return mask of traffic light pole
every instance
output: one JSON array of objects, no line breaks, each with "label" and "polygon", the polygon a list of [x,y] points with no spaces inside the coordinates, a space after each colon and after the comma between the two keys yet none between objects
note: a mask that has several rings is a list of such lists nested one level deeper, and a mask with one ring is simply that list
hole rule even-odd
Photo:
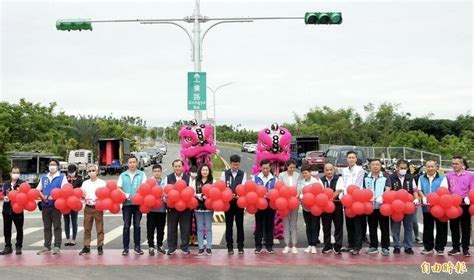
[{"label": "traffic light pole", "polygon": [[[144,19],[103,20],[58,20],[55,27],[59,30],[65,30],[69,31],[74,30],[92,30],[91,23],[114,23],[133,22],[143,24],[170,24],[178,27],[186,33],[191,43],[192,56],[192,60],[194,63],[194,72],[201,72],[202,50],[202,45],[205,37],[209,30],[218,25],[226,23],[238,23],[251,22],[259,20],[304,20],[306,24],[329,24],[329,17],[327,14],[321,13],[321,18],[328,22],[320,21],[320,14],[314,14],[308,13],[303,17],[248,17],[210,18],[200,15],[200,0],[195,0],[195,6],[193,15],[184,18]],[[212,21],[218,21],[208,27],[201,36],[201,23],[211,22]],[[202,111],[198,110],[194,110],[194,117],[198,122],[202,122]],[[178,22],[193,23],[194,25],[192,33]],[[332,22],[332,24],[339,24],[343,21],[341,17],[339,23]]]}]

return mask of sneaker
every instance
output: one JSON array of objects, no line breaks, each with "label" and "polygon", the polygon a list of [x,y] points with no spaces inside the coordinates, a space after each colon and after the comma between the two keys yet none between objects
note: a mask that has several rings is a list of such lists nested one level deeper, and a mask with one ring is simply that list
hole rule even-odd
[{"label": "sneaker", "polygon": [[370,247],[366,253],[369,254],[377,254],[379,252],[377,248],[373,247]]},{"label": "sneaker", "polygon": [[444,256],[444,250],[437,250],[436,255],[439,256]]},{"label": "sneaker", "polygon": [[311,249],[311,254],[316,254],[317,252],[317,250],[316,246],[312,246]]},{"label": "sneaker", "polygon": [[414,255],[414,250],[413,252],[412,248],[406,248],[404,251],[405,253],[410,255]]},{"label": "sneaker", "polygon": [[424,249],[420,252],[422,255],[429,255],[434,253],[434,250],[430,250]]},{"label": "sneaker", "polygon": [[328,254],[333,252],[333,249],[330,247],[324,247],[322,251],[323,254]]},{"label": "sneaker", "polygon": [[71,241],[68,239],[67,239],[64,244],[66,246],[70,246],[71,242],[70,244]]},{"label": "sneaker", "polygon": [[181,250],[184,255],[190,255],[191,253],[189,249],[184,249],[186,250]]},{"label": "sneaker", "polygon": [[11,247],[5,247],[3,251],[0,252],[0,255],[8,255],[13,253],[13,251]]},{"label": "sneaker", "polygon": [[16,247],[15,254],[17,255],[21,255],[22,253],[22,248],[20,247]]},{"label": "sneaker", "polygon": [[274,252],[273,248],[269,247],[271,248],[267,248],[267,252],[270,254],[274,254]]},{"label": "sneaker", "polygon": [[312,246],[308,246],[304,251],[306,253],[310,253],[311,251]]},{"label": "sneaker", "polygon": [[234,250],[230,248],[228,250],[228,255],[233,255],[234,254]]},{"label": "sneaker", "polygon": [[393,254],[400,254],[401,252],[400,248],[394,248],[393,250]]},{"label": "sneaker", "polygon": [[256,248],[254,252],[256,254],[260,254],[262,249],[260,248]]},{"label": "sneaker", "polygon": [[336,255],[340,255],[341,254],[341,250],[339,249],[334,249],[334,254]]},{"label": "sneaker", "polygon": [[145,253],[140,249],[142,248],[135,248],[134,251],[135,254],[138,255],[142,255]]},{"label": "sneaker", "polygon": [[52,254],[55,255],[60,254],[61,251],[59,247],[54,247],[52,251]]},{"label": "sneaker", "polygon": [[206,254],[209,256],[213,255],[212,254],[212,250],[208,248],[207,250],[206,248]]},{"label": "sneaker", "polygon": [[352,254],[350,255],[359,255],[360,254],[360,250],[353,249],[350,253]]},{"label": "sneaker", "polygon": [[89,255],[90,253],[90,248],[88,247],[84,247],[79,253],[80,256],[85,255]]},{"label": "sneaker", "polygon": [[157,252],[161,253],[162,254],[166,254],[166,252],[163,248],[162,246],[158,246],[157,248]]},{"label": "sneaker", "polygon": [[198,255],[201,256],[204,254],[204,249],[199,249],[198,251]]},{"label": "sneaker", "polygon": [[167,255],[175,255],[176,251],[174,248],[173,250],[169,250],[167,251]]},{"label": "sneaker", "polygon": [[342,252],[349,253],[353,251],[355,249],[348,247],[342,247],[340,251]]},{"label": "sneaker", "polygon": [[70,242],[70,246],[75,246],[76,245],[76,241],[75,240],[71,240]]},{"label": "sneaker", "polygon": [[469,251],[464,251],[463,254],[464,257],[471,257],[471,255]]},{"label": "sneaker", "polygon": [[98,255],[103,255],[103,246],[99,246],[97,247],[98,253]]},{"label": "sneaker", "polygon": [[282,251],[283,254],[285,254],[289,253],[290,249],[288,246],[287,247],[286,245]]},{"label": "sneaker", "polygon": [[421,238],[417,237],[416,236],[415,241],[417,244],[423,244],[423,242]]},{"label": "sneaker", "polygon": [[449,254],[447,255],[452,256],[459,255],[461,254],[460,250],[456,249],[453,249],[447,253]]},{"label": "sneaker", "polygon": [[244,254],[244,250],[245,249],[241,248],[239,249],[238,250],[238,254],[243,255]]},{"label": "sneaker", "polygon": [[298,252],[298,248],[297,250],[296,246],[293,246],[291,250],[293,254],[297,254]]},{"label": "sneaker", "polygon": [[44,248],[37,252],[37,255],[41,255],[50,254],[51,252],[52,251],[48,248],[44,247]]},{"label": "sneaker", "polygon": [[390,254],[389,253],[389,249],[387,248],[382,248],[382,250],[381,255],[384,256],[389,256]]},{"label": "sneaker", "polygon": [[155,255],[155,251],[153,247],[152,247],[150,248],[149,249],[149,256],[154,256]]},{"label": "sneaker", "polygon": [[129,249],[124,249],[122,252],[122,256],[128,256],[129,252]]}]

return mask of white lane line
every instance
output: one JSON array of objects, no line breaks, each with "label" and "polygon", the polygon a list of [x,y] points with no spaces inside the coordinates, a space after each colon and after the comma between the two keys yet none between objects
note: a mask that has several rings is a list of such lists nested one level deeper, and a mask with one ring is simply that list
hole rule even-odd
[{"label": "white lane line", "polygon": [[213,225],[212,228],[212,234],[213,236],[212,245],[220,245],[223,239],[225,234],[226,226],[222,224],[217,224],[219,225]]},{"label": "white lane line", "polygon": [[[105,232],[104,242],[104,246],[105,245],[109,243],[115,239],[121,236],[122,236],[123,230],[123,225],[121,226],[119,226],[108,232]],[[96,239],[91,242],[91,245],[97,245],[97,239]],[[131,227],[131,232],[133,235],[133,227]]]},{"label": "white lane line", "polygon": [[[29,234],[33,233],[42,229],[42,227],[31,227],[23,230],[23,236],[25,236]],[[16,231],[13,231],[12,234],[12,244],[15,239],[16,241]],[[3,244],[4,242],[4,236],[2,236],[0,237],[1,239],[0,244]]]},{"label": "white lane line", "polygon": [[[37,242],[30,245],[28,246],[35,247],[42,247],[44,244],[44,240],[41,240]],[[62,228],[62,238],[63,240],[66,239],[66,234],[65,236],[64,228]],[[78,229],[77,233],[81,232],[82,230],[83,232],[83,227],[78,227]],[[53,237],[52,242],[54,242],[54,234],[53,232]],[[72,232],[71,233],[72,235]]]}]

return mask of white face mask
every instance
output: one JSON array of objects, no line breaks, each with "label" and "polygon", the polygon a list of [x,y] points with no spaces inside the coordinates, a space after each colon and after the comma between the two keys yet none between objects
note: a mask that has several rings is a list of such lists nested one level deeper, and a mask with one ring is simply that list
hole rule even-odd
[{"label": "white face mask", "polygon": [[316,177],[317,177],[319,173],[316,171],[311,171],[311,176]]},{"label": "white face mask", "polygon": [[49,166],[49,172],[54,173],[57,171],[57,166]]},{"label": "white face mask", "polygon": [[18,180],[20,176],[20,174],[12,174],[11,177],[13,180]]},{"label": "white face mask", "polygon": [[71,177],[75,177],[76,173],[77,172],[71,172],[73,173],[69,173],[67,174]]},{"label": "white face mask", "polygon": [[197,173],[191,172],[190,175],[192,177],[197,177]]},{"label": "white face mask", "polygon": [[405,169],[401,169],[397,172],[399,172],[399,175],[404,176],[407,174],[407,170]]}]

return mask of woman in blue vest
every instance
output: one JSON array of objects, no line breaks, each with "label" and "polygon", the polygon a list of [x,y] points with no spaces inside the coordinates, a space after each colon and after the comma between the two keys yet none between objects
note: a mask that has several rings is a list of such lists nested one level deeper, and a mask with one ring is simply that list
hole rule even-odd
[{"label": "woman in blue vest", "polygon": [[202,164],[199,168],[197,172],[197,176],[194,184],[191,186],[195,188],[196,196],[198,200],[198,206],[195,210],[195,214],[197,227],[197,232],[198,244],[199,248],[198,255],[204,255],[204,236],[206,236],[206,255],[212,255],[212,225],[213,211],[206,208],[205,203],[205,197],[202,192],[202,187],[207,184],[211,184],[214,182],[211,168],[206,164]]},{"label": "woman in blue vest", "polygon": [[59,162],[55,159],[51,159],[48,164],[48,168],[49,172],[41,177],[37,188],[40,192],[41,202],[40,204],[42,213],[42,217],[44,228],[44,248],[37,252],[37,255],[50,254],[51,250],[53,226],[54,226],[54,247],[51,254],[59,254],[62,241],[61,230],[61,212],[54,207],[54,201],[51,196],[52,190],[62,188],[67,182],[66,176],[62,175],[59,171]]},{"label": "woman in blue vest", "polygon": [[[444,255],[444,249],[447,243],[447,222],[443,222],[435,218],[429,211],[427,207],[427,197],[429,193],[436,192],[437,189],[441,187],[448,188],[448,183],[445,176],[437,172],[438,167],[435,161],[430,160],[425,163],[426,174],[419,177],[419,186],[418,191],[424,206],[422,207],[424,228],[423,233],[423,240],[424,248],[420,253],[425,255],[434,254],[433,248],[435,249],[437,255]],[[436,241],[434,238],[434,226],[436,223]]]}]

